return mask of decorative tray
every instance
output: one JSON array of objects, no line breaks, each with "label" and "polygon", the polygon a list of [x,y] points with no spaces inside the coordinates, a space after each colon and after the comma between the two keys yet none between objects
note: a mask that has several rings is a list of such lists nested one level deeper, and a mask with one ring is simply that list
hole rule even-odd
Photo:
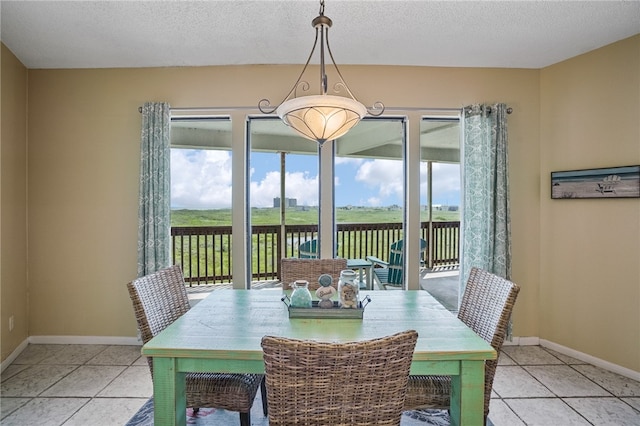
[{"label": "decorative tray", "polygon": [[285,294],[281,299],[288,309],[289,314],[289,318],[314,318],[319,319],[330,318],[353,319],[363,319],[364,308],[372,301],[369,295],[368,295],[362,300],[358,302],[358,306],[355,310],[354,308],[346,309],[340,308],[337,301],[333,301],[333,308],[318,308],[318,301],[312,301],[312,308],[300,308],[291,306],[289,297]]}]

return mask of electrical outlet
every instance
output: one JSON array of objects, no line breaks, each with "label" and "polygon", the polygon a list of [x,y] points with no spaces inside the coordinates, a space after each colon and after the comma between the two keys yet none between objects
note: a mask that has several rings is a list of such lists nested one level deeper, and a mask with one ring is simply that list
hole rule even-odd
[{"label": "electrical outlet", "polygon": [[9,331],[13,331],[14,325],[14,316],[10,316],[9,319]]}]

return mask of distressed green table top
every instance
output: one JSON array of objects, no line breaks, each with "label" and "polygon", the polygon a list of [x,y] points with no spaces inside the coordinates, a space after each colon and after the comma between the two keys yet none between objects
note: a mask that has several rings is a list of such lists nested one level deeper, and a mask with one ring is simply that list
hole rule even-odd
[{"label": "distressed green table top", "polygon": [[[214,292],[142,347],[143,355],[154,357],[154,424],[185,426],[185,373],[192,372],[264,373],[261,339],[264,335],[272,335],[332,342],[356,341],[381,337],[414,328],[419,334],[411,367],[411,374],[452,375],[451,412],[451,425],[478,426],[483,425],[484,360],[495,359],[496,353],[491,346],[449,312],[425,291],[381,291],[369,293],[372,300],[365,308],[363,319],[317,319],[289,318],[287,308],[281,300],[282,292],[273,290],[222,290]],[[361,292],[361,300],[367,292]]]},{"label": "distressed green table top", "polygon": [[404,330],[415,329],[419,334],[413,360],[478,360],[495,359],[496,354],[489,344],[479,337],[425,291],[409,291],[361,292],[360,298],[369,293],[372,300],[365,308],[363,319],[289,319],[286,305],[280,300],[281,292],[274,290],[220,290],[213,292],[160,334],[144,345],[142,352],[145,356],[166,357],[194,357],[206,359],[227,358],[232,354],[235,359],[262,360],[261,339],[264,335],[286,336],[292,338],[340,342],[364,340],[389,335]]}]

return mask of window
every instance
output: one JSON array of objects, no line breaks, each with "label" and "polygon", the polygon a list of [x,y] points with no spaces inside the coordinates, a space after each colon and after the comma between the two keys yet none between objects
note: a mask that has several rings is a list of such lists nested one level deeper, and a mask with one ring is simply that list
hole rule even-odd
[{"label": "window", "polygon": [[318,151],[317,143],[298,136],[277,118],[271,117],[250,117],[248,126],[249,142],[249,156],[248,171],[251,235],[249,251],[251,260],[251,270],[252,280],[277,279],[277,268],[281,257],[300,257],[300,246],[317,238],[319,211],[319,194]]},{"label": "window", "polygon": [[[461,134],[459,117],[426,117],[421,120],[420,131],[420,150],[421,154],[420,175],[420,190],[421,230],[422,238],[429,242],[423,261],[426,273],[421,274],[421,287],[427,290],[446,307],[453,310],[457,309],[458,301],[457,285],[460,254],[460,207],[461,201],[460,144]],[[455,288],[455,292],[450,291]]]},{"label": "window", "polygon": [[231,120],[227,117],[193,117],[180,116],[171,118],[171,190],[172,260],[173,264],[180,264],[188,284],[202,284],[218,282],[227,282],[231,280],[231,223],[232,219],[231,144]]},{"label": "window", "polygon": [[390,244],[402,237],[404,216],[404,168],[403,147],[405,138],[402,118],[393,118],[381,117],[364,119],[347,134],[336,141],[334,173],[336,221],[338,253],[342,257],[356,259],[364,259],[368,256],[374,256],[388,260]]}]

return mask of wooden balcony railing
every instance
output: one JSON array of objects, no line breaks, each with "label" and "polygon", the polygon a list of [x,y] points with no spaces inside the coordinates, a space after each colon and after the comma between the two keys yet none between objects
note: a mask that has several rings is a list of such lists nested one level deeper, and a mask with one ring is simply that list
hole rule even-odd
[{"label": "wooden balcony railing", "polygon": [[[171,227],[172,251],[172,263],[181,265],[187,282],[191,285],[230,282],[232,278],[231,233],[231,226]],[[345,258],[365,258],[370,255],[387,260],[389,256],[389,247],[394,241],[403,238],[402,223],[367,223],[363,224],[337,224],[337,256]],[[280,275],[279,266],[282,257],[281,242],[282,227],[278,225],[252,225],[252,280],[277,280]],[[421,227],[421,237],[428,242],[428,249],[423,260],[428,267],[459,264],[460,252],[460,221],[450,222],[422,222]],[[299,244],[317,237],[318,225],[285,225],[284,230],[286,237],[285,257],[298,257],[298,248]]]}]

